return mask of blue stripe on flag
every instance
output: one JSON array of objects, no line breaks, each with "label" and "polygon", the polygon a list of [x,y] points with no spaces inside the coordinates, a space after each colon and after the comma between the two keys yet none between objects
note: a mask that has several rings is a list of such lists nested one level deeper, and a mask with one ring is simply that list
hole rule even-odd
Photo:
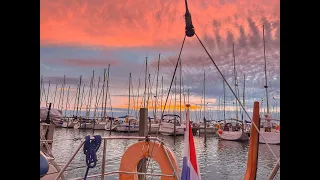
[{"label": "blue stripe on flag", "polygon": [[187,166],[187,157],[185,157],[183,158],[183,162],[182,173],[181,180],[190,180],[190,167]]}]

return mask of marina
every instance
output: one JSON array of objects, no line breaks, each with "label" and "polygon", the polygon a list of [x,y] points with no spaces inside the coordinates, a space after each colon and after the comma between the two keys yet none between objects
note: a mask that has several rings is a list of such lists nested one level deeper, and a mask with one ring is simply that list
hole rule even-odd
[{"label": "marina", "polygon": [[[244,48],[243,37],[239,36],[235,40],[228,27],[223,50],[212,52],[212,47],[207,44],[208,38],[196,34],[202,32],[198,21],[192,21],[191,13],[199,5],[188,5],[189,1],[183,0],[184,37],[181,44],[175,42],[175,50],[156,49],[165,53],[146,55],[145,59],[133,57],[134,61],[122,60],[130,57],[123,51],[116,64],[113,60],[115,56],[104,55],[103,65],[88,59],[74,63],[74,59],[63,59],[64,65],[59,68],[45,68],[45,73],[40,78],[40,180],[98,179],[141,180],[147,179],[178,180],[242,179],[247,180],[264,179],[271,180],[280,178],[280,92],[278,72],[270,67],[274,67],[280,61],[275,54],[280,54],[276,48],[270,52],[270,47],[275,45],[272,39],[278,41],[277,33],[273,31],[269,22],[265,20],[259,27],[253,28],[254,24],[251,19],[247,19],[251,34],[245,35],[253,48]],[[197,60],[188,59],[202,53],[201,58]],[[117,51],[124,48],[118,47],[107,51]],[[90,73],[85,67],[95,67]],[[74,70],[72,76],[66,69]],[[250,62],[246,61],[247,56],[252,58]],[[65,76],[60,74],[65,67]],[[57,73],[58,76],[51,76],[50,73]],[[135,60],[136,66],[130,66]],[[196,64],[201,59],[202,65]],[[118,71],[125,66],[125,71]],[[50,51],[43,53],[48,56]],[[70,55],[76,55],[73,50]],[[199,12],[192,15],[199,16]],[[194,42],[198,43],[197,49]],[[137,51],[131,48],[131,52]],[[254,59],[256,64],[252,65]]]}]

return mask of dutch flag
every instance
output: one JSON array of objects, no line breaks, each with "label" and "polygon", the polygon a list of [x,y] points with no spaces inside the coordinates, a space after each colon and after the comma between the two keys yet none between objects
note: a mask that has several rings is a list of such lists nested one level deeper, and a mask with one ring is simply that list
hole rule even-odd
[{"label": "dutch flag", "polygon": [[194,142],[191,125],[190,122],[189,109],[190,105],[187,105],[186,122],[186,128],[184,138],[185,138],[184,151],[183,164],[182,171],[181,180],[201,180],[199,167],[198,165],[195,148]]}]

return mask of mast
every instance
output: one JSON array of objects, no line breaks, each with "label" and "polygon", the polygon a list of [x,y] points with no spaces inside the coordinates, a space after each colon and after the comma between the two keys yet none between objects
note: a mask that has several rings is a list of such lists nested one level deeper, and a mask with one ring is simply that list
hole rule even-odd
[{"label": "mast", "polygon": [[207,72],[203,71],[203,106],[204,104],[203,109],[203,113],[204,129],[204,138],[206,138],[207,134],[207,126],[206,111],[206,73]]},{"label": "mast", "polygon": [[95,104],[94,119],[95,120],[96,115],[96,111],[100,100],[101,92],[99,96],[100,83],[100,79],[101,80],[99,75],[98,80],[97,88],[96,92],[96,96],[95,100],[96,100]]},{"label": "mast", "polygon": [[161,84],[162,84],[161,87],[161,110],[162,112],[162,107],[163,103],[162,105],[163,97],[163,77],[162,75]]},{"label": "mast", "polygon": [[107,93],[108,89],[109,77],[110,65],[109,63],[107,73],[107,88],[105,96],[104,112],[103,116],[105,119],[106,115],[106,110],[108,95],[108,91]]},{"label": "mast", "polygon": [[70,87],[69,85],[67,92],[67,98],[66,103],[65,114],[65,118],[67,116],[66,112],[68,108],[69,96]]},{"label": "mast", "polygon": [[[233,44],[233,53],[234,67],[234,77],[235,89],[235,93],[237,93],[237,85],[238,87],[237,80],[236,65],[235,60],[236,60],[235,57],[234,46],[234,42]],[[236,99],[235,105],[236,107],[235,106],[236,110],[236,118],[238,121],[238,103]]]},{"label": "mast", "polygon": [[268,92],[268,88],[267,73],[267,69],[266,54],[265,40],[264,31],[264,24],[263,27],[263,40],[264,56],[264,63],[265,79],[265,86],[264,86],[266,93],[266,97],[267,109],[267,113],[269,116],[269,105]]},{"label": "mast", "polygon": [[56,108],[60,109],[61,96],[62,94],[63,84],[62,84],[60,89],[59,94],[58,107]]},{"label": "mast", "polygon": [[[76,92],[74,100],[73,109],[72,115],[74,116],[76,109],[77,99],[79,86],[78,84],[77,87]],[[70,116],[71,116],[71,115],[70,114]]]},{"label": "mast", "polygon": [[[181,78],[182,82],[182,92],[184,103],[183,102],[184,106],[186,106],[186,99],[184,86],[183,82],[183,78]],[[185,114],[186,110],[184,108],[184,113],[182,114]],[[185,119],[186,119],[186,117],[184,117]],[[181,105],[180,104],[180,106],[181,106]],[[181,119],[181,121],[182,121],[182,120]],[[185,120],[185,121],[186,121],[186,120]]]},{"label": "mast", "polygon": [[83,75],[80,75],[80,79],[78,91],[77,105],[76,112],[76,118],[78,115],[79,101],[81,88],[82,76]]},{"label": "mast", "polygon": [[128,113],[127,113],[129,117],[130,109],[130,90],[131,76],[131,71],[129,74],[129,96],[128,109]]},{"label": "mast", "polygon": [[204,74],[203,89],[203,95],[204,103],[203,116],[204,124],[204,128],[205,138],[206,136],[206,130],[207,124],[205,114],[206,116],[205,112],[206,108],[205,95],[205,72],[204,70]]},{"label": "mast", "polygon": [[104,96],[105,91],[105,87],[106,75],[106,70],[105,68],[103,74],[103,78],[102,93],[102,94],[101,108],[102,108],[101,114],[101,118],[104,119],[103,115],[104,107],[104,100],[105,94]]},{"label": "mast", "polygon": [[[137,98],[137,107],[138,107],[139,107],[139,97],[140,99],[139,95],[140,83],[140,77],[138,80],[138,85]],[[136,117],[138,117],[138,108],[137,109],[136,112]],[[141,104],[140,106],[141,109]]]},{"label": "mast", "polygon": [[146,59],[146,63],[145,76],[145,84],[144,97],[144,108],[146,108],[146,95],[147,91],[146,93],[147,85],[147,73],[148,75],[147,70],[147,56]]},{"label": "mast", "polygon": [[84,84],[82,88],[82,92],[80,97],[81,88],[79,87],[78,86],[79,90],[79,98],[81,99],[79,103],[80,103],[80,106],[79,111],[81,112],[83,104],[83,102],[86,96],[85,97],[84,91],[86,84]]},{"label": "mast", "polygon": [[62,93],[62,97],[61,108],[61,112],[63,108],[64,96],[64,91],[65,87],[66,75],[64,75],[63,86]]},{"label": "mast", "polygon": [[154,112],[155,110],[154,117],[154,121],[157,121],[156,117],[157,109],[157,104],[158,96],[157,91],[158,93],[157,89],[158,91],[158,80],[159,72],[160,60],[160,56],[162,55],[159,54],[158,64],[157,69],[157,76],[156,85],[155,100],[155,108]]},{"label": "mast", "polygon": [[93,129],[92,127],[93,131],[93,135],[94,133],[96,121],[96,115],[97,109],[99,102],[100,98],[99,93],[100,79],[100,75],[98,78],[98,82],[97,87],[95,101],[96,101],[95,104],[93,119],[92,118],[93,124]]},{"label": "mast", "polygon": [[[243,107],[245,107],[245,79],[246,81],[245,77],[245,73],[244,76],[244,80],[243,95]],[[244,131],[244,125],[245,123],[244,114],[242,110],[242,131]]]},{"label": "mast", "polygon": [[[244,81],[243,94],[243,107],[245,107],[245,80],[246,82],[245,77],[245,73],[244,76]],[[243,115],[242,113],[242,120],[244,120]]]},{"label": "mast", "polygon": [[56,95],[58,84],[56,84],[55,91],[53,99],[53,109],[55,105]]},{"label": "mast", "polygon": [[92,91],[94,87],[94,70],[93,72],[93,76],[92,76],[89,88],[89,93],[87,106],[86,111],[86,117],[89,118],[90,116],[91,107],[92,97]]},{"label": "mast", "polygon": [[205,120],[205,106],[206,108],[205,99],[205,72],[204,70],[204,74],[203,85],[203,106],[204,104],[203,113],[203,117]]},{"label": "mast", "polygon": [[[147,101],[147,109],[149,107],[149,103],[150,93],[150,88],[151,84],[150,79],[150,74],[148,74],[148,91],[147,98],[148,96]],[[152,106],[152,101],[151,104]]]},{"label": "mast", "polygon": [[[174,88],[175,89],[174,96],[174,114],[176,115],[176,77],[175,75]],[[176,137],[176,117],[174,119],[174,137]]]},{"label": "mast", "polygon": [[223,102],[223,114],[224,124],[226,124],[225,111],[225,102],[226,104],[225,100],[226,96],[225,89],[225,81],[223,81],[223,90],[224,94],[223,92],[224,97]]}]

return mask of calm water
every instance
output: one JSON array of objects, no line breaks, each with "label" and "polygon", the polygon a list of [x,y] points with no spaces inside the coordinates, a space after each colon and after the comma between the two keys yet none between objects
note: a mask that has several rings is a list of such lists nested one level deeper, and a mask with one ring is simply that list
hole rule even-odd
[{"label": "calm water", "polygon": [[[243,179],[245,173],[247,161],[248,142],[245,143],[219,140],[219,138],[214,135],[208,135],[206,142],[205,142],[203,137],[195,136],[195,142],[202,180],[238,180]],[[53,151],[56,161],[59,165],[64,165],[80,143],[80,140],[76,141],[70,139],[81,137],[82,139],[87,135],[91,134],[93,130],[82,130],[59,128],[55,130]],[[136,140],[111,140],[107,142],[107,149],[106,172],[111,171],[118,171],[121,157],[125,150],[132,144],[136,142]],[[258,165],[257,180],[266,179],[270,174],[276,162],[266,145],[260,144]],[[77,177],[83,177],[86,169],[85,161],[85,157],[82,149],[81,149],[65,173],[65,177],[69,179]],[[175,142],[173,137],[163,136],[164,140],[166,144],[175,154],[181,169],[184,143],[184,139],[182,136],[177,137]],[[98,151],[98,162],[96,167],[89,170],[89,175],[101,172],[102,145]],[[271,147],[277,156],[280,157],[280,145],[271,145]],[[94,133],[104,136],[109,136],[109,131],[97,130]],[[105,180],[113,180],[117,179],[118,175],[111,176],[105,176]],[[130,134],[114,133],[113,131],[112,135],[127,136]],[[154,172],[157,172],[157,165],[153,163],[150,164],[153,164]],[[280,169],[275,178],[276,179],[280,179]],[[129,135],[138,135],[132,133]],[[156,180],[160,178],[152,178]]]}]

